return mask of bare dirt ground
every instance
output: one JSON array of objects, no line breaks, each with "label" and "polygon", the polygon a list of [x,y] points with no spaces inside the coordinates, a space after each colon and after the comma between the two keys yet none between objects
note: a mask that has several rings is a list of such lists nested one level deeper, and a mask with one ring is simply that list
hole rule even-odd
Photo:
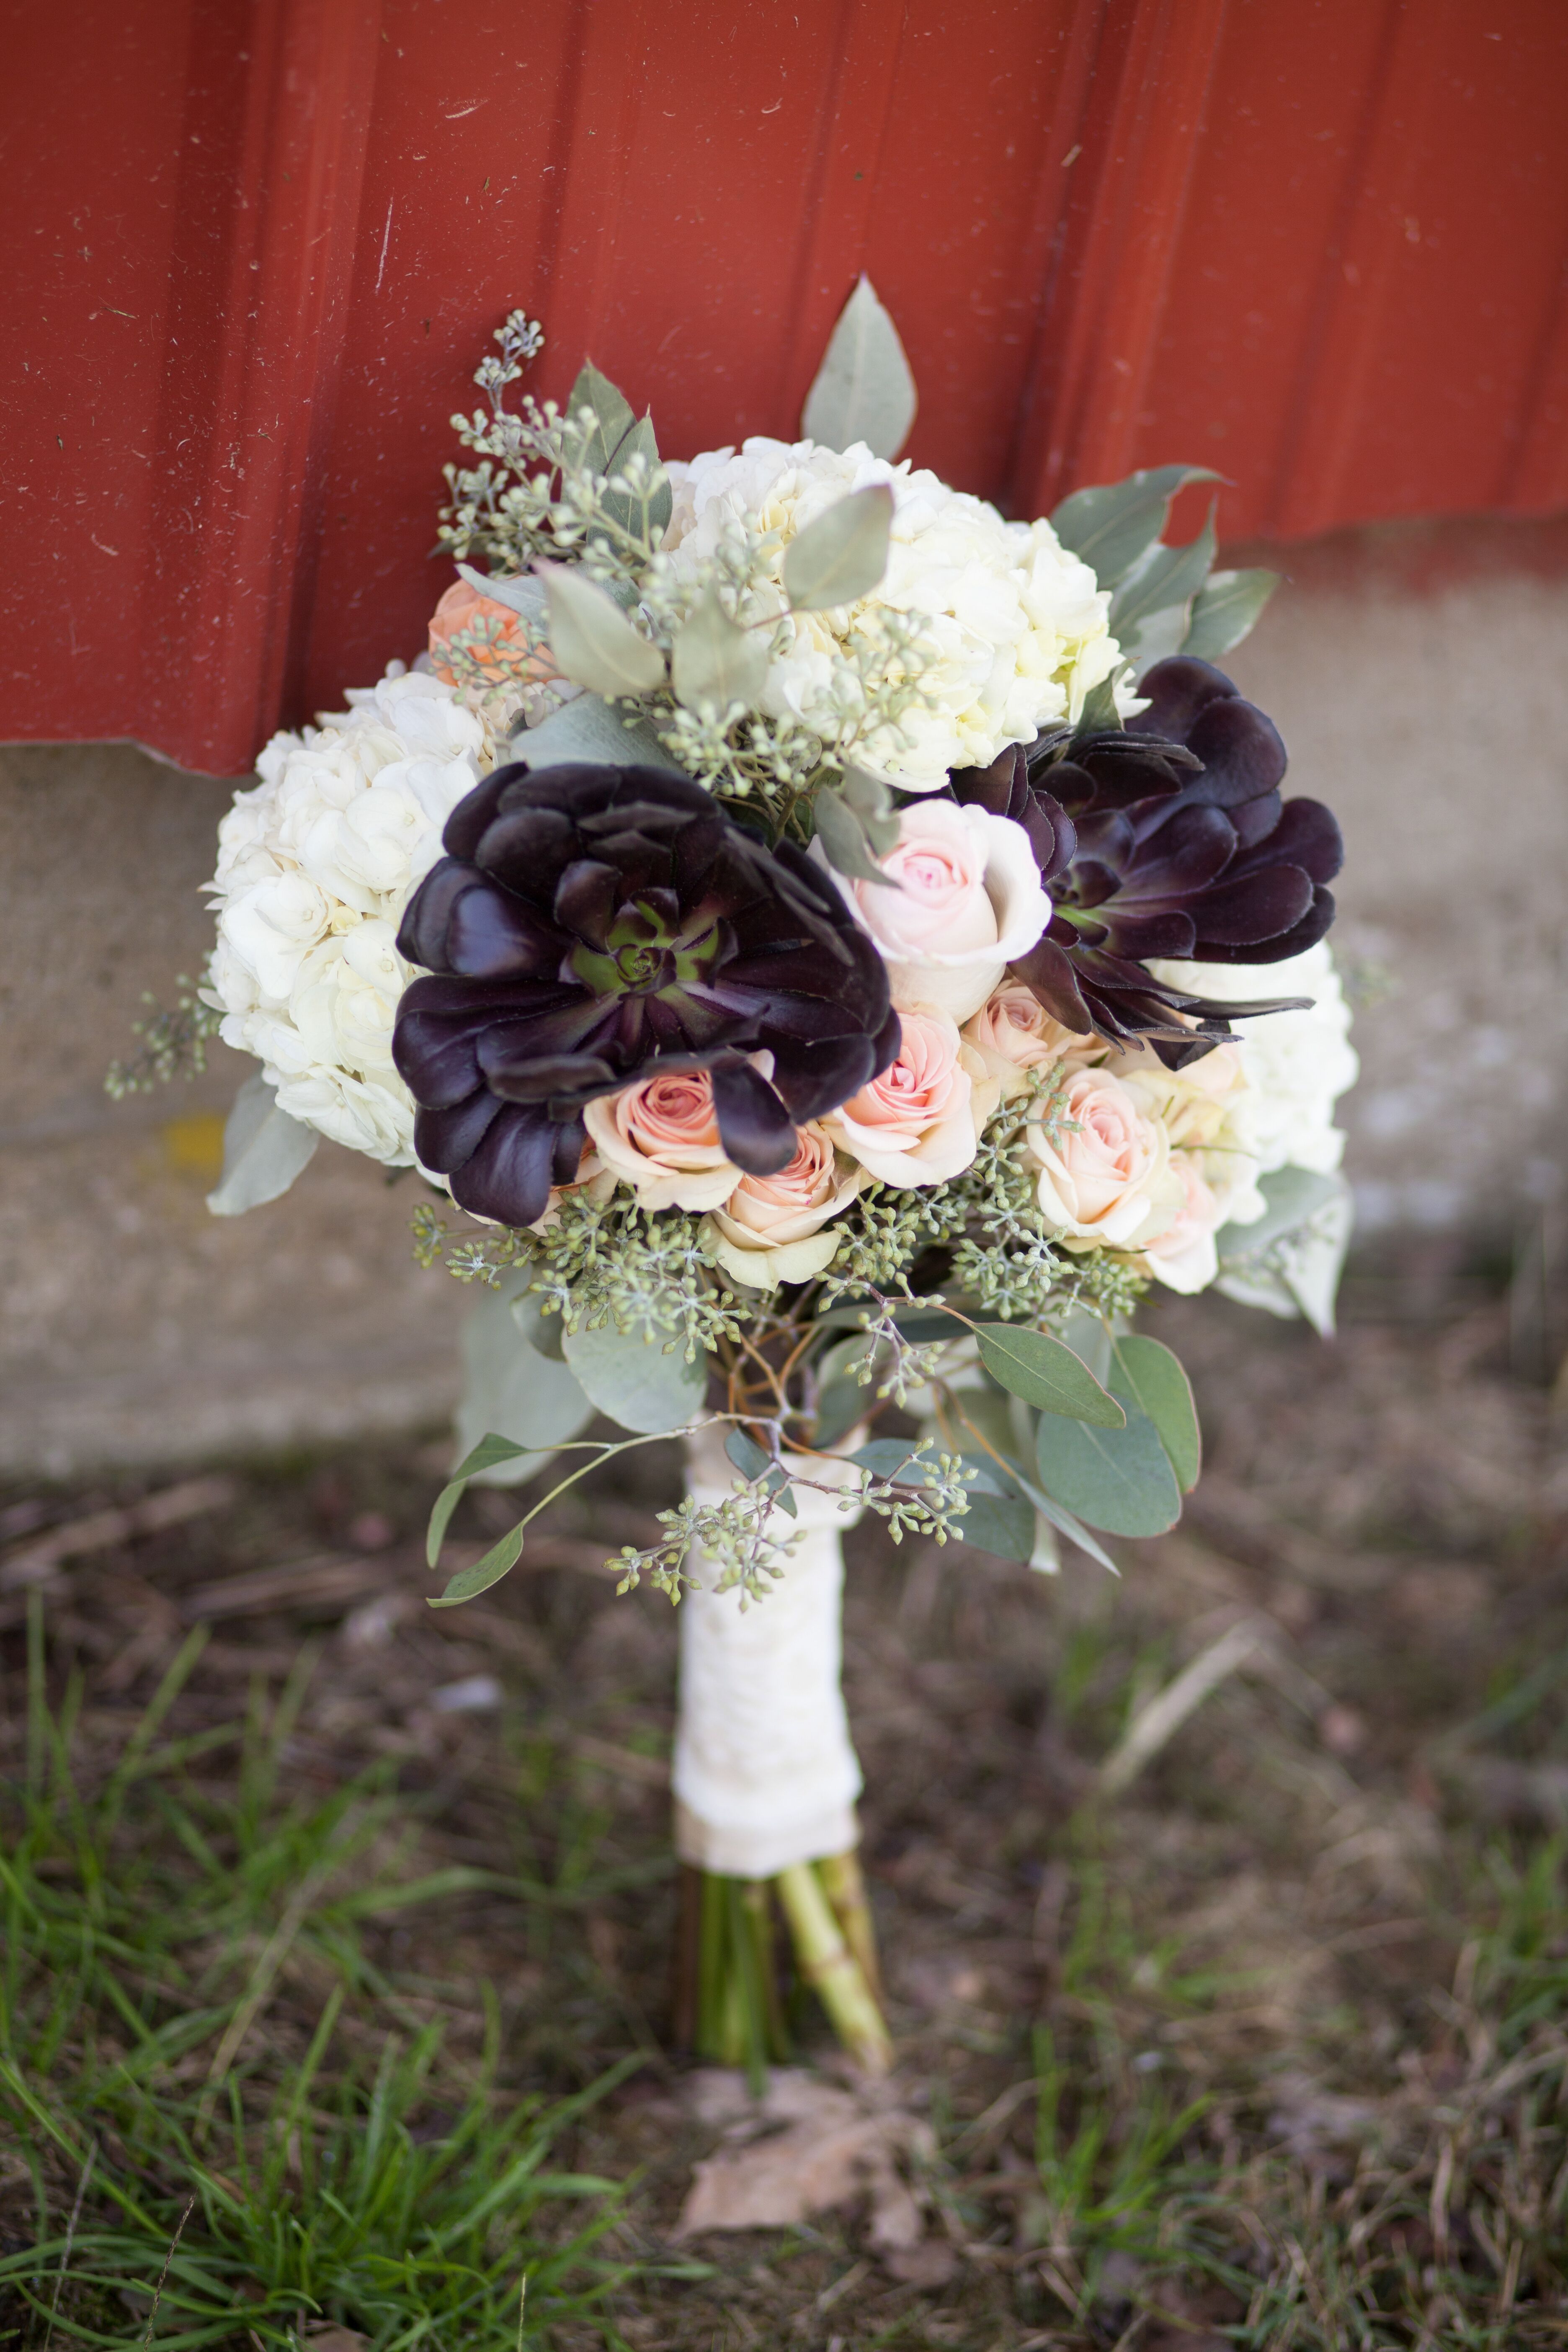
[{"label": "bare dirt ground", "polygon": [[[867,1782],[865,1847],[899,2056],[889,2102],[911,2118],[918,2230],[889,2249],[860,2199],[794,2230],[673,2239],[694,2161],[741,2145],[667,2038],[677,1888],[667,1830],[676,1625],[658,1594],[616,1595],[601,1562],[676,1491],[674,1450],[558,1511],[510,1580],[468,1609],[429,1613],[421,1536],[445,1455],[435,1440],[238,1468],[152,1527],[163,1480],[13,1495],[0,1517],[8,1777],[23,1773],[26,1594],[39,1591],[50,1703],[77,1708],[78,1773],[101,1785],[194,1628],[210,1634],[155,1734],[211,1822],[242,1802],[243,1720],[278,1733],[276,1803],[308,1810],[346,1791],[369,1830],[302,1895],[280,1887],[259,1927],[205,1966],[235,1968],[223,2056],[246,2079],[298,2064],[341,1978],[343,2064],[390,2029],[445,2028],[427,2131],[491,2040],[494,2098],[578,2090],[632,2053],[641,2063],[571,2127],[571,2171],[631,2184],[597,2252],[621,2267],[595,2308],[531,2315],[562,2347],[937,2347],[1544,2346],[1568,2340],[1568,1925],[1560,1907],[1568,1787],[1568,1433],[1544,1387],[1510,1373],[1506,1297],[1419,1260],[1352,1281],[1337,1343],[1210,1301],[1152,1319],[1193,1370],[1206,1435],[1205,1474],[1180,1532],[1119,1550],[1121,1582],[1072,1554],[1052,1580],[958,1547],[891,1546],[877,1525],[850,1535],[846,1681]],[[15,2251],[79,2189],[63,2148],[13,2108],[0,2245]],[[467,1501],[458,1531],[479,1544],[511,1522],[507,1497]],[[142,2341],[114,2335],[66,2293],[55,2340]],[[210,2079],[217,2022],[170,2067],[171,2086]],[[399,2340],[340,2312],[322,2352]],[[0,2338],[42,2343],[37,2312],[0,2302]],[[807,2011],[800,2056],[834,2079],[832,2052]],[[1150,1706],[1195,1661],[1188,1712]],[[47,2066],[68,2091],[76,2043],[62,2036]]]}]

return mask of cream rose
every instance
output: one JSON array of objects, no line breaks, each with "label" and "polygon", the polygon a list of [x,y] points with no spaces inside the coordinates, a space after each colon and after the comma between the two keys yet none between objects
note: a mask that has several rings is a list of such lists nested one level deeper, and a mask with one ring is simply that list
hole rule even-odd
[{"label": "cream rose", "polygon": [[956,1024],[945,1014],[914,1012],[902,1015],[900,1054],[888,1068],[823,1121],[827,1135],[873,1179],[900,1189],[946,1182],[973,1161],[983,1122],[996,1100],[997,1088],[961,1040]]},{"label": "cream rose", "polygon": [[1107,1050],[1106,1041],[1093,1033],[1083,1036],[1068,1030],[1048,1013],[1022,982],[1005,982],[963,1028],[963,1038],[999,1085],[1003,1101],[1028,1090],[1032,1074],[1061,1066],[1071,1074],[1102,1059]]},{"label": "cream rose", "polygon": [[899,842],[879,863],[897,888],[860,880],[846,886],[846,893],[887,961],[894,1008],[943,1013],[962,1024],[980,1008],[1003,977],[1008,963],[1036,945],[1051,915],[1028,837],[1017,824],[980,808],[932,798],[900,812]]},{"label": "cream rose", "polygon": [[631,1188],[641,1208],[651,1211],[677,1207],[698,1212],[714,1209],[731,1197],[742,1172],[727,1159],[720,1138],[710,1076],[705,1071],[660,1074],[589,1103],[584,1111],[585,1127],[604,1167]]},{"label": "cream rose", "polygon": [[1123,1249],[1135,1246],[1141,1232],[1163,1230],[1178,1209],[1181,1196],[1168,1176],[1169,1144],[1162,1123],[1143,1110],[1126,1085],[1099,1070],[1084,1070],[1070,1079],[1050,1131],[1037,1123],[1026,1129],[1026,1152],[1038,1171],[1037,1197],[1043,1213],[1068,1247],[1086,1247],[1100,1244]]},{"label": "cream rose", "polygon": [[1168,1174],[1181,1187],[1181,1204],[1175,1215],[1156,1236],[1142,1243],[1141,1255],[1148,1272],[1165,1286],[1185,1296],[1206,1288],[1217,1277],[1218,1263],[1215,1234],[1227,1216],[1226,1203],[1206,1181],[1201,1165],[1206,1156],[1173,1149],[1168,1159]]},{"label": "cream rose", "polygon": [[769,1288],[779,1283],[808,1281],[826,1269],[838,1247],[838,1234],[823,1229],[848,1205],[865,1180],[864,1169],[838,1160],[831,1139],[818,1122],[798,1129],[796,1156],[784,1169],[771,1176],[744,1175],[725,1203],[705,1220],[703,1233],[715,1257],[733,1280],[746,1287]]}]

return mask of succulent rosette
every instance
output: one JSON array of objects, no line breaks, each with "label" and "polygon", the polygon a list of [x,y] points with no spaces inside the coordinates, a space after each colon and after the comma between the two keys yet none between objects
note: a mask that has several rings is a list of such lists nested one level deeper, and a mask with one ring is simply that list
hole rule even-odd
[{"label": "succulent rosette", "polygon": [[954,774],[954,797],[1011,818],[1027,833],[1054,909],[1040,940],[1012,968],[1066,1029],[1123,1040],[1147,1036],[1164,1060],[1188,1059],[1229,1032],[1230,1014],[1267,1010],[1267,1004],[1223,1003],[1152,975],[1144,960],[1269,964],[1296,957],[1325,936],[1334,916],[1330,883],[1343,857],[1338,824],[1319,802],[1279,794],[1288,758],[1275,726],[1212,664],[1178,656],[1153,666],[1141,684],[1147,707],[1125,727],[1075,734],[1060,729],[980,770]]},{"label": "succulent rosette", "polygon": [[[574,1181],[586,1139],[584,1106],[661,1072],[706,1070],[723,1151],[741,1171],[775,1175],[796,1156],[796,1127],[834,1109],[876,1076],[899,1049],[883,962],[827,879],[791,844],[766,849],[698,785],[662,769],[576,764],[535,772],[518,761],[498,770],[456,809],[442,835],[447,854],[419,886],[398,931],[400,952],[426,971],[403,993],[393,1043],[395,1064],[419,1107],[413,1139],[421,1164],[446,1177],[459,1206],[517,1227],[542,1214],[552,1187]],[[772,1055],[771,1078],[756,1066],[759,1052]]]}]

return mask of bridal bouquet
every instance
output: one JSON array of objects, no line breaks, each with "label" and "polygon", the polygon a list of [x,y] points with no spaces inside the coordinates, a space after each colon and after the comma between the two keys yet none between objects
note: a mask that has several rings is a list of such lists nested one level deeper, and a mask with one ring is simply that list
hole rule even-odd
[{"label": "bridal bouquet", "polygon": [[837,328],[794,446],[763,438],[670,463],[615,386],[587,365],[563,408],[507,397],[543,338],[519,312],[477,374],[486,404],[454,423],[471,462],[449,468],[440,541],[458,574],[436,605],[426,652],[302,732],[275,737],[222,824],[204,1018],[262,1065],[237,1102],[216,1210],[227,1214],[283,1192],[323,1135],[426,1181],[416,1246],[488,1294],[469,1328],[464,1453],[433,1514],[431,1565],[468,1481],[544,1478],[540,1500],[433,1604],[456,1605],[508,1573],[538,1512],[617,1450],[685,1432],[689,1482],[654,1546],[624,1553],[622,1590],[647,1578],[682,1605],[682,1691],[674,1769],[679,1851],[694,1871],[694,2028],[706,2052],[755,2062],[782,2034],[769,1938],[776,1893],[801,1970],[866,2064],[887,2058],[852,1811],[860,1783],[838,1687],[839,1531],[867,1509],[906,1532],[1054,1569],[1062,1540],[1109,1567],[1105,1540],[1168,1529],[1199,1470],[1199,1427],[1177,1359],[1131,1320],[1144,1297],[1207,1286],[1327,1326],[1348,1224],[1332,1105],[1355,1069],[1327,946],[1341,837],[1326,808],[1280,793],[1287,756],[1274,727],[1215,666],[1262,609],[1272,575],[1214,572],[1213,520],[1184,547],[1161,538],[1173,495],[1204,470],[1170,466],[1070,497],[1049,521],[1019,522],[895,458],[913,413],[913,385],[890,321],[864,281]]}]

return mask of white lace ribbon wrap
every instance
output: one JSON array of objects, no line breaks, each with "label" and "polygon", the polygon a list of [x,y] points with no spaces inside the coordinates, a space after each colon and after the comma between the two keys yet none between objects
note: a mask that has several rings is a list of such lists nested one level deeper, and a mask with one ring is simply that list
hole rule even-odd
[{"label": "white lace ribbon wrap", "polygon": [[[854,1804],[864,1782],[849,1736],[841,1686],[842,1530],[860,1515],[843,1511],[829,1496],[796,1488],[797,1519],[773,1509],[769,1528],[802,1537],[764,1600],[742,1610],[739,1589],[720,1595],[710,1589],[716,1571],[700,1555],[692,1563],[703,1589],[687,1591],[680,1604],[679,1714],[673,1765],[677,1846],[682,1860],[718,1874],[754,1879],[847,1850],[858,1842]],[[735,1474],[722,1452],[722,1431],[704,1430],[688,1441],[688,1488],[698,1500],[721,1500],[733,1491]],[[835,1476],[837,1465],[823,1464],[812,1475]]]}]

